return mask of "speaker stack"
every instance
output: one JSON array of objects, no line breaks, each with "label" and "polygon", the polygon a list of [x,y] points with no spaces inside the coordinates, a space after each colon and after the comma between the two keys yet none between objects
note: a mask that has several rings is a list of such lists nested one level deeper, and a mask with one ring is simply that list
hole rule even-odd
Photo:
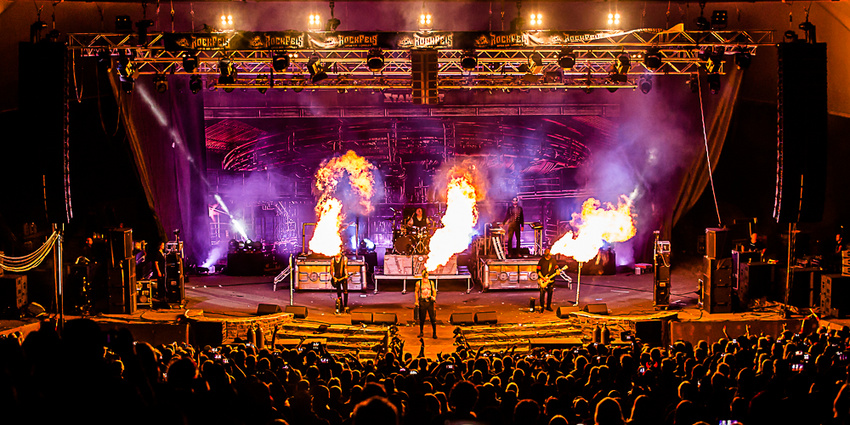
[{"label": "speaker stack", "polygon": [[135,258],[132,253],[133,246],[131,229],[120,228],[108,230],[109,256],[110,256],[107,285],[107,313],[112,314],[134,314],[137,308],[137,292]]},{"label": "speaker stack", "polygon": [[185,280],[182,257],[176,252],[166,254],[166,280],[165,284],[166,288],[166,302],[170,304],[182,304],[185,297]]},{"label": "speaker stack", "polygon": [[701,301],[703,309],[711,313],[728,313],[732,312],[732,284],[731,280],[732,270],[732,263],[731,258],[711,258],[707,256],[704,259],[704,273],[701,288]]},{"label": "speaker stack", "polygon": [[823,274],[821,278],[820,305],[822,313],[827,316],[843,318],[850,313],[850,276],[845,276],[837,274]]}]

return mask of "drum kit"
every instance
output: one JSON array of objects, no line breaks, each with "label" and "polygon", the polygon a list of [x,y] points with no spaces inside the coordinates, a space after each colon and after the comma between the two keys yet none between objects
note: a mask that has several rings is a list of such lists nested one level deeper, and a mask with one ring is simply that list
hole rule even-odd
[{"label": "drum kit", "polygon": [[[428,253],[430,239],[435,229],[433,225],[425,226],[411,226],[400,224],[393,227],[393,250],[395,254],[404,255],[424,255]],[[433,223],[435,222],[432,218],[429,222]]]}]

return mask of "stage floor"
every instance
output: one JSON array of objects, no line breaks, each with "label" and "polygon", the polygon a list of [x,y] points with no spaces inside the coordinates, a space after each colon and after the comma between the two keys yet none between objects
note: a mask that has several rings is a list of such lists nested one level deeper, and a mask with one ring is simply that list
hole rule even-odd
[{"label": "stage floor", "polygon": [[[295,319],[300,323],[327,324],[350,324],[351,315],[334,315],[335,292],[296,291],[292,300],[287,278],[286,286],[281,285],[274,291],[273,276],[239,276],[212,275],[192,277],[186,285],[186,309],[157,310],[139,309],[135,315],[99,315],[92,319],[99,321],[176,323],[181,316],[205,317],[211,319],[254,318],[259,304],[276,304],[284,308],[291,304],[308,307],[307,319]],[[438,340],[431,339],[430,325],[426,324],[426,355],[454,351],[453,326],[448,322],[452,313],[496,311],[499,325],[545,325],[563,321],[553,312],[529,312],[529,298],[539,298],[538,290],[495,290],[484,292],[476,284],[468,294],[466,280],[441,280],[437,300]],[[728,327],[730,336],[748,324],[761,323],[763,331],[773,333],[784,324],[798,323],[802,316],[796,316],[790,321],[783,321],[778,309],[743,313],[711,314],[699,309],[697,292],[700,273],[696,262],[693,266],[681,265],[673,269],[669,311],[674,311],[678,317],[671,338],[705,339],[718,337],[723,327]],[[652,302],[653,274],[636,275],[632,271],[613,275],[582,275],[580,304],[605,303],[612,316],[621,316],[633,320],[658,314]],[[364,291],[349,292],[349,306],[351,311],[396,313],[398,317],[400,335],[406,344],[406,351],[415,353],[419,350],[418,325],[413,322],[413,292],[402,293],[403,280],[381,279],[377,294],[371,287]],[[575,273],[569,273],[574,282],[571,290],[564,281],[557,280],[552,305],[555,310],[560,306],[571,306],[575,298]],[[12,327],[33,326],[24,322],[0,322],[0,332],[7,333]]]}]

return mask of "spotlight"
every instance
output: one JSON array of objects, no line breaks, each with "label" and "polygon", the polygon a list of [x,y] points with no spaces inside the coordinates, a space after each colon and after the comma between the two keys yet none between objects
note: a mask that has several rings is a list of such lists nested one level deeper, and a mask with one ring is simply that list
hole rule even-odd
[{"label": "spotlight", "polygon": [[714,10],[712,14],[711,21],[711,27],[714,29],[725,29],[727,26],[728,18],[728,14],[727,10]]},{"label": "spotlight", "polygon": [[650,48],[645,52],[643,63],[646,68],[654,71],[658,69],[662,66],[662,57],[658,48]]},{"label": "spotlight", "polygon": [[611,26],[619,26],[620,24],[620,19],[621,17],[619,13],[609,13],[607,19],[608,25]]},{"label": "spotlight", "polygon": [[377,72],[381,70],[384,66],[384,55],[383,51],[379,48],[374,48],[368,51],[367,58],[367,65],[369,69],[373,72]]},{"label": "spotlight", "polygon": [[222,14],[220,18],[222,27],[232,27],[233,25],[233,19],[232,15],[228,14],[229,15]]},{"label": "spotlight", "polygon": [[202,89],[202,80],[200,75],[195,74],[190,77],[189,83],[189,87],[192,93],[195,94],[199,93]]},{"label": "spotlight", "polygon": [[134,86],[134,77],[136,70],[134,64],[128,56],[127,56],[122,49],[119,53],[116,69],[118,73],[122,88],[126,92],[132,91]]},{"label": "spotlight", "polygon": [[734,56],[735,63],[739,69],[748,69],[751,63],[752,55],[749,51],[741,50],[743,51],[737,52]]},{"label": "spotlight", "polygon": [[563,47],[560,51],[558,55],[558,63],[561,68],[566,70],[572,68],[575,64],[576,56],[571,47]]},{"label": "spotlight", "polygon": [[529,59],[530,59],[529,66],[531,74],[541,74],[544,66],[543,61],[543,56],[538,52],[533,52]]},{"label": "spotlight", "polygon": [[639,87],[642,93],[647,94],[652,90],[652,79],[651,75],[644,75],[643,77],[642,75],[639,85]]},{"label": "spotlight", "polygon": [[154,22],[151,20],[143,20],[136,23],[138,40],[138,45],[145,45],[147,41],[148,29],[154,25]]},{"label": "spotlight", "polygon": [[702,31],[706,31],[710,29],[711,25],[709,21],[705,17],[701,15],[696,20],[696,26],[698,30]]},{"label": "spotlight", "polygon": [[532,13],[530,16],[530,25],[533,27],[541,27],[542,25],[542,14],[539,13],[537,14]]},{"label": "spotlight", "polygon": [[706,64],[706,68],[709,73],[715,73],[719,72],[723,61],[722,53],[712,52],[709,53],[708,60]]},{"label": "spotlight", "polygon": [[284,51],[278,51],[273,54],[272,65],[273,69],[277,72],[281,72],[287,69],[290,65],[290,57],[288,53]]},{"label": "spotlight", "polygon": [[168,89],[168,82],[166,76],[162,74],[157,74],[153,76],[153,80],[155,88],[158,93],[165,93]]},{"label": "spotlight", "polygon": [[[218,83],[224,85],[235,84],[236,80],[237,74],[236,68],[229,58],[225,58],[227,59],[222,59],[219,63],[219,70],[220,74],[218,79]],[[224,92],[232,92],[234,88],[226,88]]]},{"label": "spotlight", "polygon": [[182,60],[182,64],[184,71],[192,74],[199,64],[198,55],[197,51],[191,50],[187,52],[184,52]]},{"label": "spotlight", "polygon": [[111,54],[109,50],[102,50],[97,53],[97,62],[98,66],[101,71],[108,71],[111,67]]},{"label": "spotlight", "polygon": [[317,56],[312,56],[309,60],[307,64],[307,68],[311,76],[311,82],[316,83],[328,78],[325,68],[322,66],[321,62]]},{"label": "spotlight", "polygon": [[432,27],[432,15],[429,13],[422,13],[420,16],[419,24],[420,28],[420,30],[430,30]]},{"label": "spotlight", "polygon": [[708,86],[709,88],[709,92],[714,95],[718,94],[720,90],[720,75],[716,73],[709,73],[707,77]]},{"label": "spotlight", "polygon": [[471,71],[475,69],[477,65],[477,59],[474,51],[470,50],[465,50],[461,58],[461,66],[464,70]]},{"label": "spotlight", "polygon": [[321,18],[319,14],[310,14],[309,17],[309,24],[308,28],[311,30],[319,30],[321,27],[322,23]]},{"label": "spotlight", "polygon": [[686,83],[692,92],[693,93],[698,93],[699,91],[699,83],[698,78],[699,78],[698,74],[695,73],[690,75]]}]

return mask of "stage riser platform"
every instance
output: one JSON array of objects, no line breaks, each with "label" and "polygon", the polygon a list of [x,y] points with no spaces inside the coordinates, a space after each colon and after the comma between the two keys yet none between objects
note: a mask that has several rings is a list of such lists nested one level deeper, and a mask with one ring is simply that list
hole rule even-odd
[{"label": "stage riser platform", "polygon": [[[402,255],[388,254],[384,256],[384,263],[383,274],[389,276],[420,276],[424,269],[425,264],[428,258],[428,255]],[[428,273],[434,275],[454,275],[458,274],[457,255],[452,255],[446,264]]]},{"label": "stage riser platform", "polygon": [[[295,264],[295,290],[323,291],[336,291],[331,284],[332,269],[330,259],[320,259],[316,260],[298,260]],[[363,282],[365,282],[366,274],[365,262],[357,260],[348,260],[347,273],[353,273],[348,281],[348,291],[359,291],[365,289]]]},{"label": "stage riser platform", "polygon": [[539,289],[537,270],[536,270],[538,259],[528,260],[521,259],[513,260],[492,260],[486,259],[482,261],[482,283],[484,290],[521,289]]}]

